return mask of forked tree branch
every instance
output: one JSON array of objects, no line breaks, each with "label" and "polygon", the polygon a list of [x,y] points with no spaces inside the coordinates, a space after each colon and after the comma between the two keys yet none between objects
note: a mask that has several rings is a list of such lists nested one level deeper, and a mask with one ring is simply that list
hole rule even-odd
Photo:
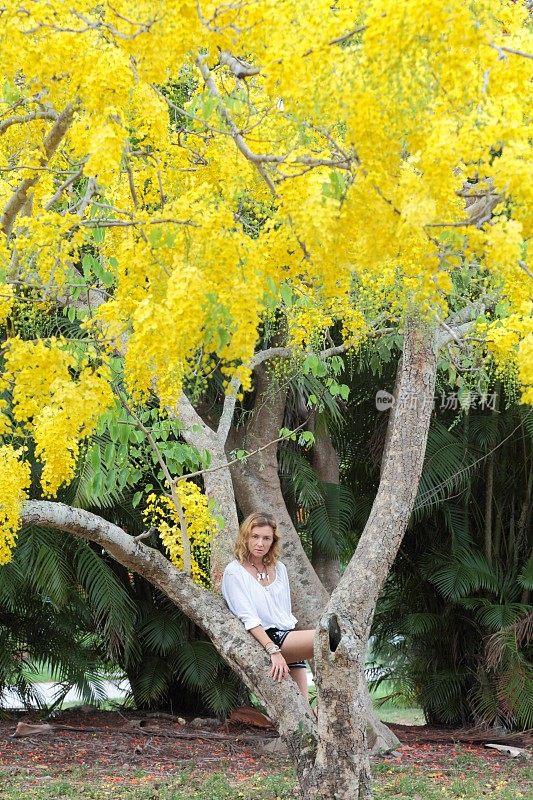
[{"label": "forked tree branch", "polygon": [[[6,205],[0,221],[0,228],[7,237],[11,234],[16,217],[26,202],[29,190],[37,183],[39,176],[35,174],[33,177],[22,180]],[[40,167],[45,168],[55,153],[72,122],[74,110],[74,105],[70,102],[59,115],[44,141],[44,154],[40,162]]]}]

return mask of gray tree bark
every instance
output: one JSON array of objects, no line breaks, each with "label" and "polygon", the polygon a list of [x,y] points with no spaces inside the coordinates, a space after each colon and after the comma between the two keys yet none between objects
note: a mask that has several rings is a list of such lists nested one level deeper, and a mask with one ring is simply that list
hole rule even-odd
[{"label": "gray tree bark", "polygon": [[36,525],[62,531],[98,544],[127,569],[137,572],[168,596],[190,619],[208,635],[225,661],[232,667],[247,686],[257,695],[279,727],[279,731],[303,776],[311,768],[316,748],[316,725],[309,708],[293,681],[275,683],[270,677],[270,659],[254,638],[247,633],[241,623],[228,609],[221,596],[201,588],[185,573],[179,571],[158,551],[143,544],[117,526],[92,513],[56,502],[40,501],[27,501],[22,508],[22,522],[24,526]]},{"label": "gray tree bark", "polygon": [[185,396],[181,397],[177,412],[185,426],[181,434],[188,444],[210,453],[210,471],[205,472],[203,476],[204,488],[207,496],[214,501],[225,523],[224,529],[213,539],[211,547],[211,575],[214,587],[219,589],[225,567],[233,558],[233,546],[239,523],[234,491],[225,448],[225,444],[227,433],[213,429],[205,422]]},{"label": "gray tree bark", "polygon": [[[340,486],[339,459],[328,431],[321,424],[315,427],[315,443],[312,453],[312,464],[318,478],[322,483]],[[313,568],[329,594],[336,588],[341,576],[340,559],[327,556],[313,544],[312,557],[311,561]]]},{"label": "gray tree bark", "polygon": [[364,661],[375,606],[406,529],[413,507],[422,469],[433,402],[436,371],[436,358],[433,334],[424,325],[409,321],[406,328],[397,396],[389,421],[390,432],[384,457],[385,461],[377,494],[368,520],[355,553],[321,618],[315,639],[315,659],[319,709],[319,743],[314,767],[308,777],[306,788],[309,797],[334,798],[338,800],[367,800],[372,796],[367,741],[366,713],[361,699]]}]

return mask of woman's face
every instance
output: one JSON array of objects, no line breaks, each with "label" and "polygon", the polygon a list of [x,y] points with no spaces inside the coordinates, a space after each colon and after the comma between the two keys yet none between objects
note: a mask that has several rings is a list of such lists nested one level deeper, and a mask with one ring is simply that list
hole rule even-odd
[{"label": "woman's face", "polygon": [[267,555],[273,543],[273,531],[271,527],[267,525],[263,526],[257,526],[253,528],[250,534],[248,542],[248,549],[251,555],[259,559],[260,559]]}]

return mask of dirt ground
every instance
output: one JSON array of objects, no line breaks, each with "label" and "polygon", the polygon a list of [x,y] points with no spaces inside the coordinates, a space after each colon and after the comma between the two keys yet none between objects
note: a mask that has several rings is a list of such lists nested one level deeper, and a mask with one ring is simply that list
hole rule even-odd
[{"label": "dirt ground", "polygon": [[[191,721],[181,724],[174,718],[157,715],[142,718],[138,713],[128,711],[112,712],[72,709],[49,721],[54,729],[44,734],[35,729],[30,735],[12,738],[19,722],[42,725],[43,721],[25,714],[5,714],[0,719],[0,768],[11,772],[37,775],[44,769],[49,775],[64,776],[81,769],[99,777],[120,775],[122,780],[141,771],[156,779],[170,776],[192,767],[211,772],[223,771],[229,776],[256,775],[272,765],[272,759],[288,764],[283,753],[266,754],[263,747],[277,739],[274,730],[265,727],[259,728],[237,722],[217,724],[214,720],[193,728]],[[439,770],[460,752],[463,759],[470,757],[485,760],[487,772],[495,772],[510,760],[507,756],[485,747],[483,741],[499,741],[479,732],[436,729],[425,726],[390,725],[401,741],[401,746],[393,753],[379,759],[381,763],[419,768],[425,770]],[[533,740],[532,734],[524,734],[509,741],[519,746],[531,748]]]}]

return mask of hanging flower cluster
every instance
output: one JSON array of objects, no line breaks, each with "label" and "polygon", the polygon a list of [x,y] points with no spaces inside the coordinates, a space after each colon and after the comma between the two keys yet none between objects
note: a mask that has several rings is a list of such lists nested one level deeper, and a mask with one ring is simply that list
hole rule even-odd
[{"label": "hanging flower cluster", "polygon": [[20,512],[22,504],[28,497],[28,491],[30,484],[30,465],[22,459],[22,452],[10,446],[0,446],[0,565],[6,564],[11,560],[12,550],[15,544],[20,518]]},{"label": "hanging flower cluster", "polygon": [[[177,487],[177,493],[183,509],[191,551],[191,559],[192,579],[199,585],[209,587],[210,550],[212,538],[218,533],[218,524],[209,507],[208,499],[196,484],[189,481],[181,481]],[[179,515],[171,497],[152,493],[148,495],[143,517],[146,525],[157,530],[170,560],[178,570],[183,568],[183,551]]]}]

